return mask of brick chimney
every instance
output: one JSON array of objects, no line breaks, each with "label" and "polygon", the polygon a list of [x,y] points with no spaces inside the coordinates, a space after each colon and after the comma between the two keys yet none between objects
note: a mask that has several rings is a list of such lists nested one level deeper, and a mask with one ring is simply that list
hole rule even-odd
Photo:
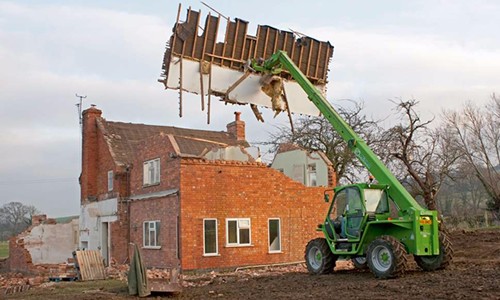
[{"label": "brick chimney", "polygon": [[96,120],[101,117],[102,111],[96,108],[93,104],[90,108],[82,112],[82,172],[80,177],[81,193],[81,201],[83,202],[91,197],[95,197],[97,192],[97,175],[98,165],[97,167],[98,155],[97,122]]},{"label": "brick chimney", "polygon": [[244,141],[245,139],[245,122],[240,120],[240,118],[241,112],[235,112],[235,121],[231,122],[232,123],[227,124],[227,132],[231,135],[238,141]]}]

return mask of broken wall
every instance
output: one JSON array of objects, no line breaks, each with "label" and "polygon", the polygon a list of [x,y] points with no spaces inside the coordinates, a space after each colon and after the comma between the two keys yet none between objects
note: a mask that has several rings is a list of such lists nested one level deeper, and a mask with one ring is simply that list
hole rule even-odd
[{"label": "broken wall", "polygon": [[44,224],[39,224],[31,226],[25,231],[10,239],[9,244],[9,267],[11,271],[30,272],[36,271],[36,265],[61,264],[67,262],[68,258],[72,258],[72,252],[78,248],[78,218],[74,218],[69,223],[55,223],[54,219],[50,219]]}]

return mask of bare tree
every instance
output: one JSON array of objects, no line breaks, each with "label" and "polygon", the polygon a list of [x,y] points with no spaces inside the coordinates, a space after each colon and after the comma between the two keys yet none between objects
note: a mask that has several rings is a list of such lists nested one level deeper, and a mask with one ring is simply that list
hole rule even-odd
[{"label": "bare tree", "polygon": [[490,100],[486,106],[481,108],[472,103],[468,103],[462,111],[447,111],[444,113],[447,125],[453,130],[457,137],[456,144],[460,149],[464,160],[473,171],[485,189],[490,198],[488,203],[488,207],[498,218],[500,213],[500,98],[493,94]]},{"label": "bare tree", "polygon": [[0,218],[2,224],[4,228],[10,232],[10,235],[15,235],[21,232],[27,228],[31,224],[31,220],[32,216],[39,213],[38,209],[31,205],[25,205],[19,202],[10,202],[0,207]]},{"label": "bare tree", "polygon": [[397,112],[400,116],[402,122],[386,131],[384,137],[389,165],[403,182],[414,196],[421,196],[428,209],[437,210],[436,200],[436,196],[445,178],[449,175],[458,157],[458,152],[453,146],[451,132],[444,130],[437,130],[431,129],[429,125],[434,121],[432,120],[422,121],[415,109],[419,102],[415,100],[400,101],[395,103]]},{"label": "bare tree", "polygon": [[[271,134],[269,142],[264,143],[272,146],[272,150],[276,150],[281,143],[292,143],[298,145],[306,150],[313,151],[319,150],[325,153],[332,163],[337,176],[337,181],[354,182],[364,168],[349,148],[346,143],[333,128],[329,121],[322,116],[318,117],[301,117],[294,122],[294,129],[293,133],[288,125],[278,127],[276,131]],[[368,145],[372,145],[377,139],[377,134],[379,131],[376,121],[369,120],[363,112],[364,104],[350,100],[348,100],[351,105],[338,107],[337,110],[344,120],[352,127],[354,131],[364,139]]]}]

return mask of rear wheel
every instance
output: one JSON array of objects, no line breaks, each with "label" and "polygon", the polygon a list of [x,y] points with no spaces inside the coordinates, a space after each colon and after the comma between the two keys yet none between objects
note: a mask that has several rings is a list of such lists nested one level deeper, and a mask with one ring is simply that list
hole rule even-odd
[{"label": "rear wheel", "polygon": [[337,257],[332,253],[325,238],[317,238],[312,240],[307,244],[305,252],[305,259],[308,271],[312,274],[327,274],[332,272],[335,266]]},{"label": "rear wheel", "polygon": [[352,259],[353,265],[354,265],[356,269],[368,269],[367,260],[365,256],[360,256]]},{"label": "rear wheel", "polygon": [[445,268],[449,266],[452,260],[453,256],[453,251],[452,244],[448,236],[444,232],[439,232],[439,238],[440,246],[439,251],[441,252],[437,255],[431,256],[414,256],[415,261],[420,268],[425,271],[432,271]]},{"label": "rear wheel", "polygon": [[405,272],[407,265],[407,259],[405,247],[399,240],[391,236],[383,236],[376,239],[369,245],[367,253],[367,262],[370,269],[375,276],[382,279],[398,277]]}]

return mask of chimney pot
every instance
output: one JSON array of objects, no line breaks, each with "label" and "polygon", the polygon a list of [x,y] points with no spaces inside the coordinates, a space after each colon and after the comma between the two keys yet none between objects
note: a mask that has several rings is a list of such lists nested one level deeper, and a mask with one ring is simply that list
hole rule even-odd
[{"label": "chimney pot", "polygon": [[235,116],[235,121],[231,122],[232,123],[227,124],[227,132],[234,138],[238,141],[244,141],[245,139],[245,122],[240,119],[241,112],[234,112]]}]

